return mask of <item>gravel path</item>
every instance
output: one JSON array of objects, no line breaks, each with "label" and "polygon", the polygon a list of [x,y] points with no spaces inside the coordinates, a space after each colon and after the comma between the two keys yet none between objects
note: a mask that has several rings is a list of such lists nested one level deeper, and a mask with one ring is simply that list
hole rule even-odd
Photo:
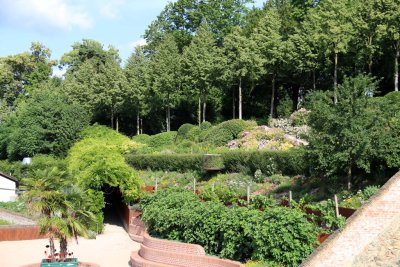
[{"label": "gravel path", "polygon": [[5,210],[0,208],[0,219],[3,219],[17,225],[35,225],[36,223],[35,221],[24,216],[16,214],[16,213]]}]

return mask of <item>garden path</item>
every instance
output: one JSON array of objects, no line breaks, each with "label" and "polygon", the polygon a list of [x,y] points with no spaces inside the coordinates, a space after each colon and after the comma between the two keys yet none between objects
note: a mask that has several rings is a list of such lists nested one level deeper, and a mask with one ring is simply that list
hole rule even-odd
[{"label": "garden path", "polygon": [[[132,251],[136,251],[140,248],[140,244],[131,240],[129,236],[123,227],[111,224],[105,224],[105,233],[98,235],[96,239],[89,240],[82,238],[78,238],[78,244],[72,240],[69,243],[69,250],[73,252],[75,257],[84,262],[91,262],[96,263],[103,267],[120,267],[129,266],[128,262]],[[39,262],[44,255],[45,245],[48,243],[46,239],[41,239],[39,240],[13,241],[4,241],[0,242],[0,266],[9,267],[17,267],[28,264]]]}]

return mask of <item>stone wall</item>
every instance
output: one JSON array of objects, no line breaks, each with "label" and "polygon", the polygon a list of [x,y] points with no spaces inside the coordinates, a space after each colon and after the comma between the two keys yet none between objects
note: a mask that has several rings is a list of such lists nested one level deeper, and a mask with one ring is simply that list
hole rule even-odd
[{"label": "stone wall", "polygon": [[[339,266],[343,267],[347,266],[398,266],[399,262],[400,248],[399,234],[400,226],[400,172],[397,172],[382,188],[348,220],[344,229],[336,232],[318,248],[300,265],[310,267],[315,266],[334,267]],[[397,261],[396,265],[390,264]]]}]

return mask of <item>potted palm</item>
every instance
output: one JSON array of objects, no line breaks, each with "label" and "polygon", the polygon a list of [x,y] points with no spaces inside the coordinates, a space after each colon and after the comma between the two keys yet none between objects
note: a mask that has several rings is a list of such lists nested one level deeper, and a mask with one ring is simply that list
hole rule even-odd
[{"label": "potted palm", "polygon": [[[48,250],[49,248],[48,258],[42,260],[41,266],[78,266],[78,262],[68,250],[68,241],[71,237],[77,240],[78,236],[89,237],[89,224],[95,220],[95,216],[91,213],[83,210],[81,206],[83,195],[76,189],[72,186],[71,179],[67,179],[65,172],[61,172],[56,168],[51,169],[34,171],[33,177],[24,179],[23,186],[25,191],[23,197],[28,207],[30,212],[36,214],[39,218],[38,223],[41,234],[45,234],[49,239]],[[59,253],[56,253],[54,240],[59,238],[60,244]]]}]

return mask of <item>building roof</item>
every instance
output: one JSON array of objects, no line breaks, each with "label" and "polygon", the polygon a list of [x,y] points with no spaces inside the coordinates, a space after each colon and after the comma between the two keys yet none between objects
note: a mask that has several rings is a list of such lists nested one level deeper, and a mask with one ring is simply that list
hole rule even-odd
[{"label": "building roof", "polygon": [[6,174],[2,172],[0,172],[0,176],[4,177],[5,178],[15,182],[17,185],[18,187],[19,183],[19,180],[16,178],[10,175]]}]

